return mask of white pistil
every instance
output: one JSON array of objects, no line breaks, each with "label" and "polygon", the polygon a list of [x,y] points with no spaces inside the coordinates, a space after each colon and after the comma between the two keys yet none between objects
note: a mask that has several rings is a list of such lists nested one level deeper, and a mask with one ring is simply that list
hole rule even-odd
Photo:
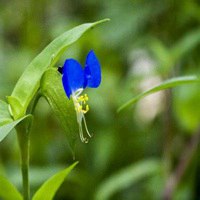
[{"label": "white pistil", "polygon": [[79,127],[79,132],[81,141],[85,143],[88,143],[88,138],[86,137],[84,137],[82,126],[82,120],[83,120],[86,132],[89,137],[93,137],[92,136],[89,132],[87,127],[86,120],[84,114],[85,114],[89,111],[89,107],[86,103],[89,99],[87,95],[79,95],[82,93],[83,89],[78,89],[74,94],[73,92],[72,97],[76,112],[77,116],[77,120]]}]

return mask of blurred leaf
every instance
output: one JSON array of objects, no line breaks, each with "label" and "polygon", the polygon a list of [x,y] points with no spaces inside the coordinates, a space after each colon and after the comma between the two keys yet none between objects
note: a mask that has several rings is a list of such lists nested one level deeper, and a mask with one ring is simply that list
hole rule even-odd
[{"label": "blurred leaf", "polygon": [[0,176],[0,197],[4,199],[2,200],[21,200],[23,199],[22,196],[15,187],[14,185],[9,182],[9,180],[8,180],[4,177]]},{"label": "blurred leaf", "polygon": [[199,29],[194,31],[193,31],[188,34],[186,34],[186,36],[182,38],[181,39],[180,41],[176,43],[174,47],[172,48],[171,53],[171,54],[175,60],[175,62],[183,56],[184,56],[184,54],[188,53],[196,46],[200,43],[200,31]]},{"label": "blurred leaf", "polygon": [[[106,19],[93,23],[91,23],[83,24],[72,29],[64,33],[51,42],[38,56],[34,58],[34,59],[28,66],[18,81],[11,95],[14,98],[19,102],[19,109],[15,109],[19,112],[12,114],[15,114],[14,119],[17,119],[23,116],[30,102],[37,91],[39,87],[40,81],[41,78],[46,69],[53,66],[68,47],[81,37],[86,31],[94,26],[103,22],[108,21],[108,19]],[[17,105],[12,105],[14,101],[11,101],[8,97],[8,101],[11,106],[11,108],[15,107]]]},{"label": "blurred leaf", "polygon": [[69,145],[72,151],[74,150],[75,141],[77,137],[79,132],[77,123],[75,110],[74,105],[72,99],[69,100],[66,96],[62,85],[61,74],[55,69],[48,69],[44,74],[41,81],[41,92],[42,94],[47,100],[54,112],[65,132],[66,133]]},{"label": "blurred leaf", "polygon": [[161,42],[163,41],[161,41],[156,38],[152,38],[154,39],[150,40],[150,49],[152,50],[156,57],[160,62],[161,63],[168,63],[170,59],[170,54],[169,49],[167,49],[165,45]]},{"label": "blurred leaf", "polygon": [[200,108],[199,110],[200,104],[200,99],[199,86],[200,85],[196,84],[191,87],[188,86],[176,88],[173,94],[173,100],[174,98],[173,105],[173,109],[177,120],[184,130],[188,130],[187,133],[192,134],[196,133],[197,128],[199,127],[200,115]]},{"label": "blurred leaf", "polygon": [[52,200],[57,191],[67,176],[71,171],[77,164],[79,162],[76,162],[64,170],[59,172],[47,180],[39,189],[35,194],[32,199],[33,200]]},{"label": "blurred leaf", "polygon": [[154,55],[158,61],[158,66],[159,74],[167,74],[169,70],[174,65],[173,62],[172,57],[171,59],[170,49],[169,49],[159,40],[154,38],[150,40],[150,49],[154,54]]},{"label": "blurred leaf", "polygon": [[180,85],[194,83],[199,83],[200,81],[200,79],[196,76],[184,76],[182,77],[178,77],[167,80],[162,83],[161,84],[154,87],[138,95],[127,102],[120,107],[118,108],[118,112],[120,112],[122,110],[135,103],[146,96],[159,91],[175,87]]},{"label": "blurred leaf", "polygon": [[98,189],[95,198],[95,200],[106,200],[110,197],[115,193],[126,188],[140,180],[156,173],[160,168],[160,164],[158,161],[154,160],[144,160],[146,161],[141,161],[130,166],[113,175],[102,183]]},{"label": "blurred leaf", "polygon": [[2,126],[0,126],[0,141],[2,141],[10,132],[16,125],[25,119],[31,116],[32,115],[27,115],[15,121],[13,121]]},{"label": "blurred leaf", "polygon": [[177,61],[178,60],[182,58],[185,54],[191,52],[193,48],[195,48],[200,42],[200,29],[192,31],[189,33],[188,33],[182,38],[171,48],[166,48],[163,43],[159,40],[158,39],[154,39],[150,41],[150,49],[152,50],[156,57],[159,61],[160,70],[160,74],[168,74]]},{"label": "blurred leaf", "polygon": [[8,104],[5,102],[0,100],[0,126],[4,125],[12,121],[13,121],[13,120],[10,115],[8,108]]},{"label": "blurred leaf", "polygon": [[[39,186],[50,177],[52,176],[59,171],[63,170],[66,167],[62,165],[64,164],[53,164],[49,165],[35,166],[30,166],[29,171],[31,183],[31,187],[34,188],[38,187]],[[21,176],[19,176],[19,167],[15,165],[16,166],[11,166],[11,168],[7,167],[6,171],[8,172],[8,177],[9,179],[16,187],[21,188]]]}]

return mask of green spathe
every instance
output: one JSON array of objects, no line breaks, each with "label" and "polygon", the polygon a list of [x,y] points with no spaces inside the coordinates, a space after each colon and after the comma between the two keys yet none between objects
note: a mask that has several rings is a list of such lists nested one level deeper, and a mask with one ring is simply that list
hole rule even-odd
[{"label": "green spathe", "polygon": [[67,98],[62,85],[62,79],[61,75],[55,68],[51,68],[46,71],[43,76],[41,80],[41,92],[42,94],[46,99],[57,117],[59,122],[64,130],[67,137],[68,143],[72,151],[73,152],[76,139],[78,135],[78,128],[76,120],[76,115],[73,102],[72,99],[70,100]]}]

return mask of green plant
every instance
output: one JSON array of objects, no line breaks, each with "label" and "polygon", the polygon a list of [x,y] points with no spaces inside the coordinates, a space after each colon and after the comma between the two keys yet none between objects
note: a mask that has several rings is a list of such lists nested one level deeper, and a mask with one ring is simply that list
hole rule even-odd
[{"label": "green plant", "polygon": [[[4,177],[0,177],[0,184],[5,186],[0,189],[0,196],[6,199],[19,199],[30,200],[29,168],[29,146],[30,132],[35,108],[40,97],[44,96],[48,101],[55,113],[58,117],[68,137],[68,141],[71,148],[73,149],[74,143],[77,136],[77,128],[75,112],[72,100],[67,100],[66,96],[62,87],[61,80],[61,76],[58,71],[54,68],[61,55],[66,51],[68,47],[78,40],[86,31],[103,22],[107,21],[107,19],[92,23],[83,24],[64,33],[51,42],[39,55],[35,57],[31,63],[27,67],[15,86],[11,95],[7,97],[8,103],[0,100],[0,141],[2,141],[10,132],[13,128],[16,128],[21,157],[21,166],[23,185],[23,198],[13,185]],[[74,168],[77,162],[64,170],[56,174],[42,185],[33,197],[33,200],[52,199],[58,189],[70,171]]]}]

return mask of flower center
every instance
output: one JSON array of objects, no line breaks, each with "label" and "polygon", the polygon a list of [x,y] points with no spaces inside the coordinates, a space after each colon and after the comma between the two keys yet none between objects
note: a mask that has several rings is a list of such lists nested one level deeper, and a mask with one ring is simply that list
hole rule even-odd
[{"label": "flower center", "polygon": [[72,98],[74,103],[75,109],[77,116],[77,121],[79,126],[79,130],[81,141],[86,143],[88,142],[88,138],[86,137],[84,137],[82,126],[82,120],[83,120],[85,128],[86,131],[88,136],[91,137],[93,136],[89,133],[86,122],[86,120],[84,115],[89,111],[89,104],[88,106],[87,102],[89,99],[88,95],[86,94],[79,96],[81,94],[82,90],[78,91],[74,94],[72,94]]},{"label": "flower center", "polygon": [[86,114],[89,110],[89,105],[85,103],[89,100],[89,99],[87,94],[83,95],[81,95],[81,96],[77,98],[77,103],[78,101],[77,106],[76,108],[75,108],[77,112],[83,112],[81,113]]}]

